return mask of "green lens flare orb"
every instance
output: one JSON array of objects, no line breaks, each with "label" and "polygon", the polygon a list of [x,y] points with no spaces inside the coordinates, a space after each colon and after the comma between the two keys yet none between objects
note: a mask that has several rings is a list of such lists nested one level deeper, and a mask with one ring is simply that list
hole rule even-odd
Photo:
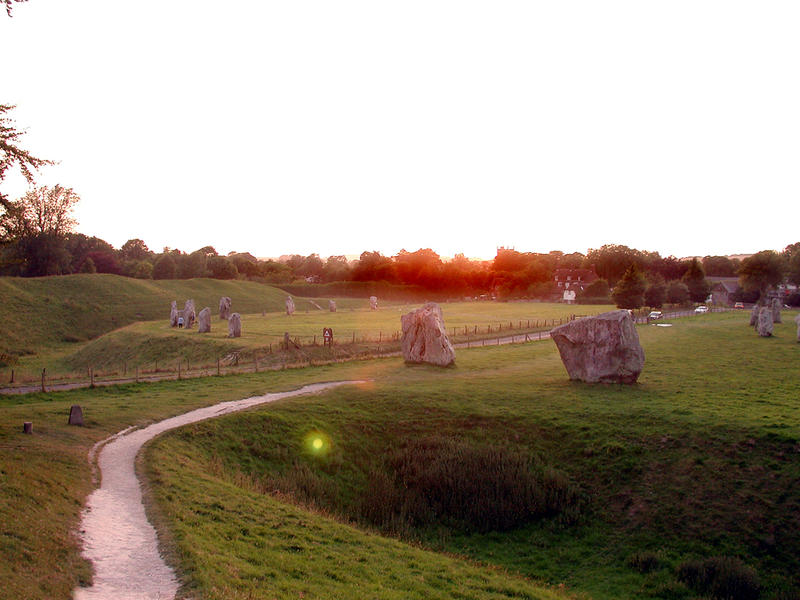
[{"label": "green lens flare orb", "polygon": [[331,443],[329,436],[319,431],[311,431],[304,436],[304,446],[307,452],[317,456],[321,456],[325,455],[330,451]]}]

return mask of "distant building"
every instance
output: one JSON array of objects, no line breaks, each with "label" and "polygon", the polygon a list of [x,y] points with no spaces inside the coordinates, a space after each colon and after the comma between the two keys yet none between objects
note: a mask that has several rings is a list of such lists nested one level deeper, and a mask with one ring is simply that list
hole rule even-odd
[{"label": "distant building", "polygon": [[581,291],[587,286],[599,278],[593,269],[557,269],[554,273],[554,281],[559,288],[563,289],[567,289],[575,291]]},{"label": "distant building", "polygon": [[741,291],[737,277],[706,277],[711,285],[711,300],[713,304],[723,306],[731,306],[734,304],[733,295]]}]

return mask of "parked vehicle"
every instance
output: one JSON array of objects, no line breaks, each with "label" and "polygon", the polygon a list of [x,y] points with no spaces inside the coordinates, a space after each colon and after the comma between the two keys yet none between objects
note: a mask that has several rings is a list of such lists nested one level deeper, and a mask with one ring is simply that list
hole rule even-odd
[{"label": "parked vehicle", "polygon": [[662,319],[663,315],[661,311],[651,311],[648,316],[648,320]]},{"label": "parked vehicle", "polygon": [[734,307],[736,309],[744,309],[744,303],[742,302],[735,302]]},{"label": "parked vehicle", "polygon": [[700,314],[707,313],[709,309],[708,308],[708,307],[704,305],[701,305],[695,308],[695,312],[696,314]]}]

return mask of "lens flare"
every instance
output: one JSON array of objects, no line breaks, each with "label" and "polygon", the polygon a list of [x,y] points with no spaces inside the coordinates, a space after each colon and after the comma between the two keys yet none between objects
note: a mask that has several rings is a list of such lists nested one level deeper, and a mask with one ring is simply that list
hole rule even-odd
[{"label": "lens flare", "polygon": [[330,437],[325,433],[318,431],[311,431],[304,436],[304,446],[307,452],[316,456],[321,456],[325,455],[330,451],[332,444]]}]

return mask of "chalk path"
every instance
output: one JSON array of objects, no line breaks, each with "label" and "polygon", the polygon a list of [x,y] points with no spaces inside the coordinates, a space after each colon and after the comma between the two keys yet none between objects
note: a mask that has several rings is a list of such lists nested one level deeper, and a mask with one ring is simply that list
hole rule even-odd
[{"label": "chalk path", "polygon": [[89,496],[82,516],[81,529],[84,556],[94,564],[93,587],[74,589],[74,600],[165,600],[174,598],[179,586],[175,573],[163,560],[159,553],[155,529],[146,518],[140,485],[135,475],[134,462],[143,444],[165,431],[184,425],[245,409],[257,405],[295,396],[321,392],[342,385],[362,383],[358,381],[344,381],[307,385],[295,391],[268,394],[236,401],[225,402],[170,418],[141,429],[128,429],[104,441],[97,460],[102,477],[101,486]]}]

